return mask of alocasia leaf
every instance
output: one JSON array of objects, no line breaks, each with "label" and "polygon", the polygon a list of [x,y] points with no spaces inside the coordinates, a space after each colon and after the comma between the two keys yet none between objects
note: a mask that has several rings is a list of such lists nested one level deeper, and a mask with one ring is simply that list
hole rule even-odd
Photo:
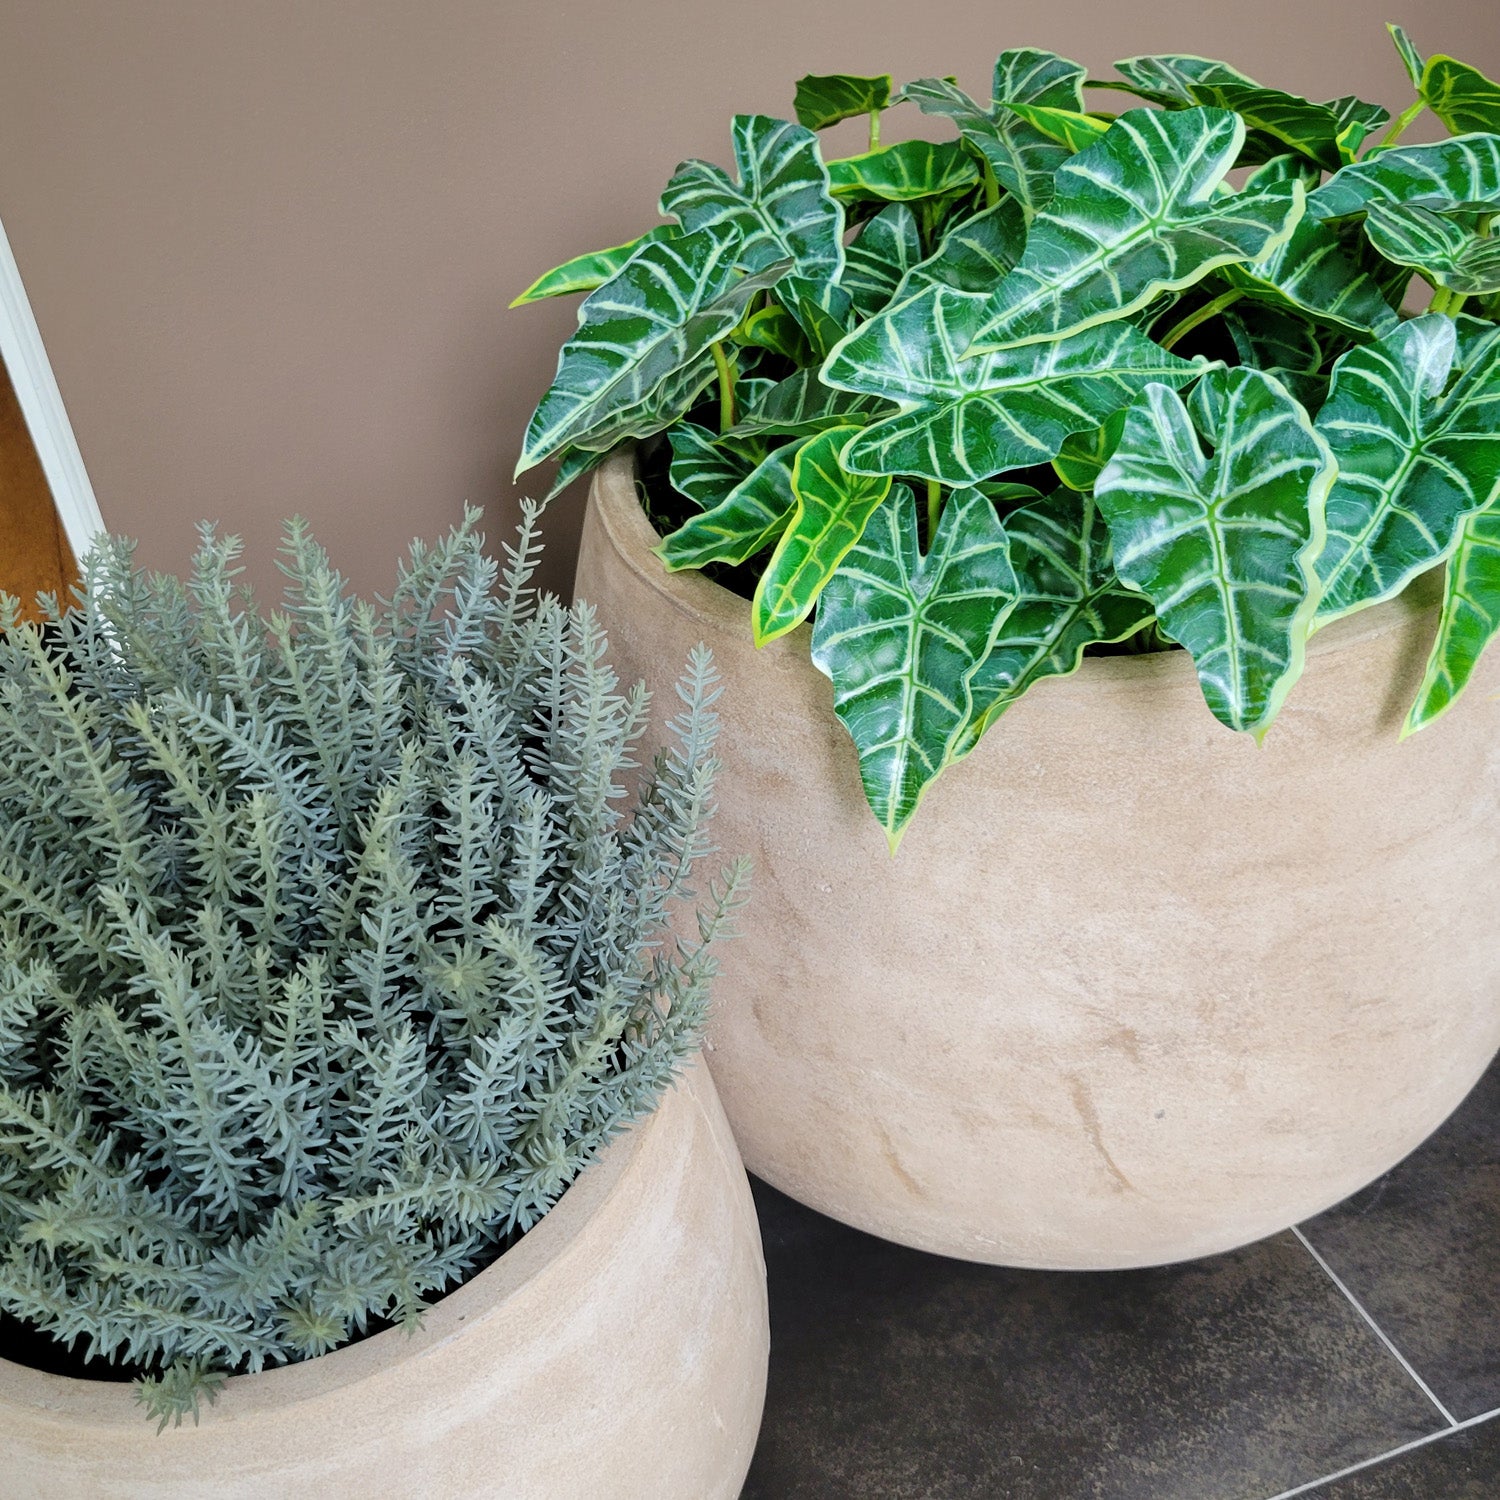
[{"label": "alocasia leaf", "polygon": [[1100,80],[1091,81],[1091,86],[1123,90],[1163,106],[1189,107],[1197,103],[1192,91],[1195,84],[1221,83],[1257,86],[1254,80],[1225,63],[1192,55],[1174,54],[1136,56],[1118,61],[1114,65],[1126,81]]},{"label": "alocasia leaf", "polygon": [[1394,326],[1398,316],[1384,296],[1378,283],[1353,262],[1333,226],[1305,216],[1289,237],[1260,261],[1226,266],[1222,275],[1231,285],[1286,312],[1305,314],[1319,321],[1362,334],[1379,334]]},{"label": "alocasia leaf", "polygon": [[737,277],[738,235],[728,229],[708,229],[644,246],[612,280],[589,295],[579,310],[580,328],[561,350],[556,377],[531,418],[516,473],[524,472],[566,446],[597,448],[657,430],[684,413],[707,377],[699,377],[709,350],[738,324],[751,298],[780,279],[788,265],[780,261],[749,277]]},{"label": "alocasia leaf", "polygon": [[682,421],[673,425],[668,434],[672,455],[669,476],[672,488],[702,510],[708,510],[717,505],[756,468],[765,456],[764,445],[753,439],[722,438],[698,424]]},{"label": "alocasia leaf", "polygon": [[1027,216],[1044,206],[1051,196],[1054,173],[1070,154],[1070,149],[1019,115],[1012,106],[1034,106],[1080,113],[1084,110],[1082,87],[1086,74],[1081,66],[1044,50],[1027,48],[1005,51],[996,62],[992,84],[993,104],[983,107],[949,79],[924,78],[905,85],[901,96],[915,102],[924,113],[950,118],[969,145],[983,155],[1000,186],[1013,195]]},{"label": "alocasia leaf", "polygon": [[871,515],[890,492],[891,479],[852,474],[839,461],[840,450],[859,428],[839,427],[826,430],[799,447],[793,468],[794,509],[755,591],[752,607],[753,634],[758,647],[789,632],[806,619],[835,569],[860,538]]},{"label": "alocasia leaf", "polygon": [[1387,23],[1387,27],[1405,68],[1414,87],[1420,88],[1424,65],[1424,61],[1404,28],[1393,23]]},{"label": "alocasia leaf", "polygon": [[1198,375],[1204,366],[1167,353],[1127,321],[1093,327],[1069,338],[1008,348],[979,358],[963,358],[985,308],[984,299],[932,286],[860,327],[836,348],[821,372],[824,383],[896,401],[901,410],[865,428],[845,452],[846,465],[861,472],[919,475],[950,485],[969,484],[1004,471],[1052,460],[1068,433],[1094,428],[1155,380],[1181,385]]},{"label": "alocasia leaf", "polygon": [[972,156],[955,143],[908,140],[856,156],[832,161],[827,165],[831,190],[835,198],[853,201],[906,202],[955,192],[976,185],[980,174]]},{"label": "alocasia leaf", "polygon": [[1025,246],[1026,226],[1018,201],[1012,196],[1005,197],[999,203],[956,224],[945,233],[932,254],[911,268],[891,301],[897,304],[929,285],[940,285],[964,292],[990,293],[1017,264]]},{"label": "alocasia leaf", "polygon": [[1444,598],[1436,636],[1421,686],[1403,727],[1403,738],[1431,723],[1452,705],[1469,681],[1483,651],[1500,630],[1500,504],[1492,504],[1465,520],[1447,567]]},{"label": "alocasia leaf", "polygon": [[1463,295],[1481,295],[1500,290],[1500,238],[1483,237],[1456,221],[1430,209],[1410,204],[1391,204],[1377,201],[1369,204],[1364,226],[1372,245],[1387,259],[1420,272],[1432,284]]},{"label": "alocasia leaf", "polygon": [[1304,191],[1300,183],[1277,183],[1261,192],[1219,196],[1217,189],[1237,157],[1245,125],[1227,110],[1195,109],[1171,113],[1141,109],[1125,113],[1097,144],[1067,161],[1057,172],[1055,198],[1033,221],[1022,260],[991,297],[971,354],[1065,335],[1142,309],[1162,292],[1189,286],[1217,267],[1263,259],[1291,234],[1302,214]]},{"label": "alocasia leaf", "polygon": [[1395,147],[1345,167],[1307,197],[1308,213],[1322,220],[1337,220],[1365,212],[1370,203],[1443,203],[1483,205],[1500,201],[1500,134],[1469,134],[1430,144]]},{"label": "alocasia leaf", "polygon": [[1429,107],[1455,135],[1477,132],[1500,132],[1500,85],[1473,67],[1449,56],[1439,54],[1427,59],[1418,90]]},{"label": "alocasia leaf", "polygon": [[572,484],[585,476],[602,463],[609,453],[608,449],[597,451],[581,449],[565,449],[559,456],[558,467],[544,497],[544,502],[550,503]]},{"label": "alocasia leaf", "polygon": [[803,126],[761,115],[736,115],[732,127],[738,181],[714,164],[692,159],[680,165],[661,196],[660,212],[677,217],[687,231],[729,227],[739,236],[739,264],[753,271],[784,259],[792,260],[794,273],[820,283],[836,281],[843,264],[843,208],[830,196],[828,174],[818,149],[817,137]]},{"label": "alocasia leaf", "polygon": [[1122,585],[1114,570],[1110,534],[1092,496],[1061,488],[1051,496],[1009,514],[1004,521],[1016,581],[1017,603],[1001,626],[989,650],[970,676],[971,718],[961,745],[970,748],[999,716],[1038,680],[1074,673],[1088,645],[1124,640],[1153,619],[1152,604],[1141,594]]},{"label": "alocasia leaf", "polygon": [[906,204],[898,202],[885,207],[864,225],[854,243],[846,248],[844,270],[840,284],[850,297],[855,311],[861,320],[868,319],[887,305],[904,277],[922,258],[921,239],[915,215]]},{"label": "alocasia leaf", "polygon": [[1205,375],[1188,406],[1166,386],[1152,386],[1129,414],[1119,447],[1099,478],[1095,494],[1110,527],[1119,577],[1151,599],[1163,629],[1192,655],[1208,707],[1223,724],[1263,737],[1303,667],[1306,637],[1319,596],[1314,562],[1325,540],[1324,506],[1335,464],[1303,410],[1275,380],[1257,371],[1238,368]]},{"label": "alocasia leaf", "polygon": [[1064,146],[1072,153],[1085,149],[1107,132],[1111,121],[1073,110],[1007,102],[1006,107],[1049,138]]},{"label": "alocasia leaf", "polygon": [[847,332],[852,319],[853,309],[851,296],[843,287],[831,282],[818,283],[795,275],[788,275],[776,288],[776,296],[791,313],[803,332],[812,359],[821,361]]},{"label": "alocasia leaf", "polygon": [[921,553],[915,500],[908,486],[897,484],[823,591],[813,635],[812,660],[833,682],[834,708],[855,744],[865,795],[894,850],[928,786],[951,762],[971,715],[967,678],[983,657],[1015,601],[1016,579],[1009,560],[1007,536],[991,502],[976,490],[960,490],[949,496],[927,555]]},{"label": "alocasia leaf", "polygon": [[733,332],[732,337],[738,345],[767,350],[801,365],[814,357],[806,336],[796,317],[779,303],[751,309]]},{"label": "alocasia leaf", "polygon": [[798,121],[809,129],[820,130],[845,119],[883,110],[890,102],[892,83],[890,75],[866,76],[835,74],[831,75],[807,75],[797,80],[794,107]]},{"label": "alocasia leaf", "polygon": [[893,410],[890,403],[878,396],[845,391],[822,384],[817,368],[803,368],[771,387],[757,403],[744,411],[739,422],[728,436],[739,438],[757,434],[809,436],[835,426],[856,426]]},{"label": "alocasia leaf", "polygon": [[1327,508],[1329,538],[1317,568],[1325,586],[1317,624],[1321,625],[1395,595],[1415,576],[1442,559],[1453,546],[1462,520],[1495,497],[1500,481],[1500,328],[1480,336],[1466,353],[1465,370],[1448,388],[1459,345],[1453,320],[1439,313],[1413,319],[1376,343],[1350,351],[1335,364],[1329,396],[1316,422],[1338,461],[1339,471]]},{"label": "alocasia leaf", "polygon": [[693,517],[664,539],[655,550],[669,571],[700,568],[710,563],[741,564],[774,542],[787,523],[796,501],[792,488],[792,471],[800,443],[794,442],[772,452],[714,508]]},{"label": "alocasia leaf", "polygon": [[643,245],[674,237],[681,232],[677,225],[662,225],[625,244],[575,257],[545,273],[508,305],[512,309],[552,297],[593,290],[612,278]]},{"label": "alocasia leaf", "polygon": [[[1323,105],[1277,89],[1226,81],[1208,81],[1191,84],[1190,93],[1197,103],[1236,111],[1250,128],[1304,155],[1328,171],[1338,171],[1373,126],[1389,118],[1388,110],[1352,98]],[[1351,132],[1350,125],[1360,127]]]},{"label": "alocasia leaf", "polygon": [[1078,492],[1092,492],[1100,473],[1113,455],[1123,434],[1128,408],[1121,408],[1098,427],[1069,435],[1064,441],[1052,463],[1055,474],[1068,489]]},{"label": "alocasia leaf", "polygon": [[1264,371],[1278,379],[1305,406],[1319,405],[1326,390],[1326,378],[1321,374],[1325,356],[1317,326],[1305,318],[1272,305],[1247,299],[1225,310],[1223,317],[1241,364]]}]

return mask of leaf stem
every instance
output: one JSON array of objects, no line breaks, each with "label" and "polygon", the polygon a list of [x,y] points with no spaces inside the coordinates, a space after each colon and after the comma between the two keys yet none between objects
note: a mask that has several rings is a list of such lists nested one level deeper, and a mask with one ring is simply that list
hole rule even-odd
[{"label": "leaf stem", "polygon": [[724,349],[723,341],[711,345],[714,360],[718,373],[720,408],[720,434],[730,431],[736,421],[734,372]]},{"label": "leaf stem", "polygon": [[1189,333],[1221,312],[1245,295],[1241,289],[1231,289],[1214,298],[1183,318],[1169,330],[1165,337],[1157,341],[1162,348],[1170,351]]},{"label": "leaf stem", "polygon": [[942,510],[942,487],[938,480],[928,478],[926,485],[927,523],[927,545],[930,552],[934,542]]},{"label": "leaf stem", "polygon": [[1427,309],[1427,313],[1450,313],[1454,293],[1443,287],[1437,286]]},{"label": "leaf stem", "polygon": [[982,164],[982,178],[984,191],[985,203],[987,209],[996,207],[1000,200],[1000,187],[992,165],[986,158]]},{"label": "leaf stem", "polygon": [[869,110],[869,141],[868,150],[872,152],[879,148],[881,132],[881,109],[877,107]]},{"label": "leaf stem", "polygon": [[1382,147],[1392,147],[1401,137],[1421,112],[1426,102],[1420,97],[1395,119],[1390,129],[1378,144]]}]

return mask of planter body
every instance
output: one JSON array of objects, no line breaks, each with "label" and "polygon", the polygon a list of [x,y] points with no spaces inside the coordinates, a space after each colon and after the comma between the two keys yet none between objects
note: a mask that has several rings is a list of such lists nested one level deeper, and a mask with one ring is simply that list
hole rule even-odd
[{"label": "planter body", "polygon": [[415,1336],[396,1329],[307,1363],[231,1380],[198,1425],[155,1434],[126,1385],[62,1379],[0,1361],[0,1492],[9,1500],[380,1500],[495,1500],[734,1500],[748,1469],[762,1410],[768,1350],[764,1265],[748,1184],[711,1081],[699,1064],[651,1117],[608,1148],[539,1224],[493,1266],[435,1306]]},{"label": "planter body", "polygon": [[860,793],[855,756],[802,630],[755,651],[745,602],[696,573],[667,575],[649,551],[656,538],[636,499],[630,458],[617,455],[598,471],[585,526],[576,592],[597,604],[622,673],[666,693],[692,645],[707,642],[726,681],[718,841],[756,861],[755,893],[718,979],[709,1059],[748,1168],[804,1203],[874,1234],[943,1254],[1018,1266],[1088,1269],[1139,1266],[1212,1254],[1279,1230],[1349,1195],[1405,1156],[1457,1106],[1500,1046],[1500,764],[1499,649],[1445,720],[1403,743],[1397,737],[1436,623],[1431,584],[1318,633],[1304,675],[1262,748],[1211,718],[1185,653],[1087,659],[1074,677],[1040,684],[931,790],[893,861]]}]

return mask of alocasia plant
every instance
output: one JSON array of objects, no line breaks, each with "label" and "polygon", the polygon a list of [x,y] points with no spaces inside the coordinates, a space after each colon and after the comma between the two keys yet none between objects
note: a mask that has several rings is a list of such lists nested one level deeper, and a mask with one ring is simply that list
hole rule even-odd
[{"label": "alocasia plant", "polygon": [[[869,804],[895,846],[928,786],[1036,683],[1075,671],[1086,652],[1188,650],[1210,709],[1225,725],[1263,737],[1297,680],[1312,631],[1396,595],[1424,571],[1447,566],[1446,596],[1428,670],[1404,732],[1422,729],[1454,702],[1500,623],[1500,203],[1500,83],[1445,54],[1424,58],[1403,29],[1389,28],[1416,95],[1400,114],[1350,95],[1315,101],[1265,85],[1223,62],[1178,54],[1125,58],[1111,80],[1038,48],[1002,52],[985,101],[947,80],[811,74],[796,85],[795,122],[749,114],[733,122],[734,174],[694,160],[677,169],[660,202],[667,221],[628,244],[579,257],[546,274],[517,301],[586,290],[579,327],[528,432],[519,471],[559,459],[554,493],[623,442],[642,442],[647,502],[667,569],[703,568],[746,595],[761,645],[812,619],[811,652],[854,743]],[[881,142],[885,112],[902,104],[951,123],[955,140]],[[848,121],[868,123],[861,150],[829,159],[817,133]],[[1401,144],[1424,109],[1452,133],[1430,144]]]}]

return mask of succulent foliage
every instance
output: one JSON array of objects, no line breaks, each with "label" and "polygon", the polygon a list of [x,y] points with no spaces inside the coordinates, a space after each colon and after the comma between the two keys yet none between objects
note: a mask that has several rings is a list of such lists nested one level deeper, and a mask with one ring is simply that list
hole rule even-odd
[{"label": "succulent foliage", "polygon": [[437,546],[415,545],[391,599],[377,606],[353,599],[303,524],[286,529],[284,605],[264,619],[236,584],[238,543],[206,532],[188,581],[139,572],[128,544],[108,539],[86,561],[77,607],[36,628],[0,599],[0,1309],[84,1352],[133,1367],[148,1409],[165,1423],[191,1413],[224,1376],[318,1355],[386,1322],[414,1324],[428,1302],[479,1270],[540,1217],[607,1140],[652,1108],[698,1040],[713,957],[741,872],[708,887],[689,936],[675,938],[705,855],[713,792],[714,674],[705,652],[690,661],[667,748],[642,769],[636,758],[649,707],[643,689],[619,690],[594,614],[533,593],[536,510],[500,562],[485,554],[472,516]]},{"label": "succulent foliage", "polygon": [[[1349,96],[1318,102],[1263,85],[1225,63],[1181,54],[1125,58],[1111,80],[1038,48],[1002,52],[986,100],[945,79],[810,75],[796,85],[795,122],[740,115],[733,124],[737,177],[688,161],[662,194],[664,222],[637,243],[551,271],[518,300],[585,289],[578,330],[525,436],[520,469],[561,457],[560,486],[628,436],[667,433],[678,513],[659,550],[668,569],[749,566],[757,576],[752,628],[762,644],[813,617],[812,650],[856,747],[868,800],[894,846],[929,784],[1034,683],[1073,671],[1086,650],[1186,648],[1213,713],[1228,726],[1264,736],[1302,670],[1308,634],[1331,620],[1389,598],[1426,569],[1448,565],[1445,618],[1408,731],[1421,728],[1452,704],[1500,621],[1495,558],[1500,467],[1500,85],[1451,56],[1423,57],[1402,29],[1390,29],[1417,96],[1393,123],[1385,106]],[[702,288],[695,299],[663,283],[651,299],[663,328],[686,328],[682,307],[734,309],[726,262],[755,290],[729,332],[679,340],[679,366],[657,376],[663,331],[633,304],[632,266],[677,245],[679,277]],[[955,141],[881,143],[881,120],[898,105],[949,121]],[[825,160],[817,131],[867,117],[868,150]],[[1430,145],[1401,145],[1403,133],[1427,109],[1452,133]],[[566,420],[563,398],[584,404],[589,421]],[[604,340],[610,361],[581,362]]]}]

